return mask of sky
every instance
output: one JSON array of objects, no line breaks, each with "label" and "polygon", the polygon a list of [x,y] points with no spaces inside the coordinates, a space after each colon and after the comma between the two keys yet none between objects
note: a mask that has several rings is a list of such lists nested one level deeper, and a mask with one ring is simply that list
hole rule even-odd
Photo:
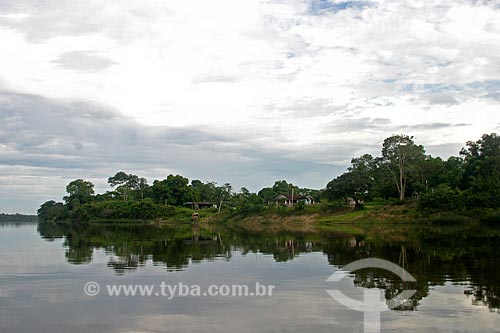
[{"label": "sky", "polygon": [[231,182],[236,190],[243,186],[254,192],[283,178],[301,187],[320,188],[347,168],[351,158],[367,153],[379,155],[383,139],[394,134],[409,134],[426,147],[427,153],[444,158],[457,154],[467,140],[476,140],[484,133],[500,132],[500,0],[385,0],[363,1],[317,0],[150,0],[146,1],[54,0],[0,0],[0,212],[34,213],[42,202],[63,197],[66,183],[79,177],[94,182],[97,193],[109,190],[106,180],[120,170],[152,179],[163,179],[170,173],[204,181]]}]

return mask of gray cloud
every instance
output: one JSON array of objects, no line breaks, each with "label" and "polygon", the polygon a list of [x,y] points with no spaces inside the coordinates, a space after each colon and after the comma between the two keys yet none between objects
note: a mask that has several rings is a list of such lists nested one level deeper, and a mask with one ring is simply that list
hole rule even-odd
[{"label": "gray cloud", "polygon": [[[457,152],[464,146],[464,143],[460,143],[456,142],[457,143],[435,144],[430,144],[425,147],[426,149],[426,153],[435,156],[439,156],[446,159],[447,158],[451,156],[457,156]],[[453,154],[449,152],[454,152]]]},{"label": "gray cloud", "polygon": [[407,126],[408,129],[413,130],[430,130],[446,128],[455,127],[464,127],[472,125],[470,124],[460,123],[456,124],[450,123],[430,122],[432,123],[425,123]]},{"label": "gray cloud", "polygon": [[349,132],[356,131],[373,130],[377,131],[386,130],[391,124],[391,120],[386,118],[372,118],[364,117],[362,118],[343,118],[332,121],[327,127],[331,130],[337,132]]},{"label": "gray cloud", "polygon": [[53,60],[53,63],[57,64],[61,68],[80,71],[86,71],[91,72],[103,70],[112,66],[117,63],[112,60],[98,55],[92,51],[69,51],[71,52],[66,52],[60,55],[57,59]]},{"label": "gray cloud", "polygon": [[209,74],[201,75],[193,80],[194,83],[234,83],[240,81],[240,78],[236,76],[222,73],[207,73]]},{"label": "gray cloud", "polygon": [[121,3],[112,3],[90,0],[86,1],[44,0],[21,0],[13,2],[0,2],[0,11],[8,13],[21,13],[30,15],[22,20],[1,20],[0,25],[4,25],[17,30],[25,34],[29,40],[38,42],[59,36],[81,36],[96,33],[102,33],[118,41],[128,41],[150,34],[150,26],[144,24],[140,25],[132,24],[138,20],[143,20],[150,23],[167,18],[172,15],[171,11],[165,8],[158,8],[151,4],[142,3],[122,5]]},{"label": "gray cloud", "polygon": [[438,105],[456,105],[460,104],[455,97],[451,96],[449,95],[451,94],[432,94],[428,95],[424,95],[420,97],[428,100],[429,104]]},{"label": "gray cloud", "polygon": [[[222,129],[209,126],[200,129],[191,127],[179,128],[143,126],[121,115],[117,111],[87,102],[62,102],[38,96],[0,90],[0,184],[4,190],[0,195],[0,210],[33,212],[41,202],[51,199],[58,199],[63,195],[65,185],[72,179],[83,178],[96,182],[96,190],[103,193],[107,188],[106,179],[117,171],[122,170],[135,173],[150,179],[160,179],[171,173],[179,173],[191,179],[214,180],[220,183],[231,182],[236,189],[244,185],[254,191],[271,184],[278,179],[287,179],[301,186],[321,188],[331,179],[344,171],[352,157],[367,153],[378,155],[381,143],[385,137],[399,130],[428,130],[467,126],[468,124],[451,124],[436,122],[425,123],[397,128],[386,118],[342,118],[325,125],[324,133],[344,133],[344,137],[338,137],[329,144],[311,145],[294,148],[286,145],[273,144],[273,133],[256,141],[254,135],[241,130]],[[447,155],[458,150],[456,144],[448,146],[430,146],[430,150]],[[359,138],[359,134],[372,132],[378,139],[367,142]]]},{"label": "gray cloud", "polygon": [[[0,126],[0,168],[3,172],[0,179],[3,188],[9,197],[8,206],[0,206],[0,210],[9,210],[15,197],[26,205],[26,192],[34,193],[25,209],[32,212],[42,201],[63,196],[64,184],[73,179],[84,178],[95,181],[98,191],[104,191],[107,187],[105,180],[116,171],[123,170],[151,178],[163,178],[171,172],[182,174],[192,179],[213,180],[220,182],[232,182],[236,188],[244,186],[254,190],[270,185],[277,179],[289,179],[303,186],[323,187],[330,178],[342,171],[343,167],[333,165],[314,158],[311,152],[293,152],[254,145],[249,137],[228,130],[223,136],[220,129],[208,127],[203,129],[158,127],[143,126],[121,116],[115,111],[85,102],[66,103],[32,95],[1,91],[0,96],[1,121]],[[341,165],[345,157],[332,152],[332,160]],[[49,185],[36,179],[48,179]]]},{"label": "gray cloud", "polygon": [[325,98],[304,98],[296,100],[287,105],[281,106],[274,103],[266,105],[262,107],[272,112],[279,113],[279,114],[302,118],[318,117],[330,115],[338,115],[340,116],[348,114],[353,111],[347,110],[348,105],[337,105],[333,99]]}]

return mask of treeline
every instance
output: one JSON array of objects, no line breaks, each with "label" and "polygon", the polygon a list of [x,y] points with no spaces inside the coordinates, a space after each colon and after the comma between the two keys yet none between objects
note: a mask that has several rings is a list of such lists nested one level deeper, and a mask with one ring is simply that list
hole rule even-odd
[{"label": "treeline", "polygon": [[345,173],[329,182],[323,195],[331,200],[341,199],[350,196],[356,203],[357,208],[362,207],[362,202],[376,198],[387,198],[396,197],[402,200],[409,198],[418,199],[418,211],[424,215],[440,212],[452,212],[467,215],[485,215],[500,208],[500,138],[496,133],[483,135],[478,141],[468,141],[457,157],[453,156],[445,160],[427,155],[423,146],[415,144],[413,137],[398,135],[387,138],[382,145],[381,156],[375,157],[367,154],[351,160],[351,165]]},{"label": "treeline", "polygon": [[50,201],[43,203],[37,213],[41,221],[63,221],[68,220],[77,221],[129,219],[141,219],[145,220],[174,217],[190,217],[193,209],[204,208],[207,213],[214,213],[229,209],[240,212],[257,212],[275,199],[279,194],[288,195],[293,192],[295,196],[313,195],[319,200],[322,191],[300,188],[284,180],[276,181],[272,187],[264,188],[256,194],[243,187],[238,191],[234,191],[232,185],[228,183],[219,186],[216,182],[203,182],[199,180],[191,180],[179,175],[169,175],[166,179],[156,180],[150,185],[146,179],[138,176],[121,171],[108,178],[108,183],[112,189],[102,194],[95,194],[94,183],[81,179],[71,181],[66,187],[67,195],[63,197],[63,202]]},{"label": "treeline", "polygon": [[[71,181],[66,188],[67,193],[62,202],[49,201],[43,204],[37,212],[41,221],[113,219],[154,219],[179,216],[189,217],[193,208],[209,207],[206,211],[213,213],[229,210],[236,213],[249,214],[275,209],[276,196],[297,197],[313,196],[315,202],[346,204],[347,200],[351,201],[356,209],[362,208],[365,201],[376,199],[384,200],[394,198],[402,202],[408,199],[418,200],[418,210],[422,215],[440,212],[451,212],[470,215],[491,213],[500,208],[500,137],[496,134],[486,134],[476,141],[469,141],[459,154],[446,160],[426,154],[424,147],[415,143],[414,138],[406,135],[394,135],[383,141],[380,157],[367,154],[351,159],[351,165],[345,173],[330,181],[323,190],[300,188],[284,180],[275,181],[274,185],[253,193],[244,187],[235,192],[229,183],[221,184],[189,179],[179,175],[171,175],[161,180],[156,180],[150,185],[145,178],[121,171],[107,179],[111,189],[101,194],[96,194],[92,183],[82,179]],[[304,202],[297,202],[293,211],[303,211]],[[196,207],[198,202],[202,207]]]},{"label": "treeline", "polygon": [[12,214],[7,214],[1,213],[0,216],[0,223],[9,222],[37,222],[39,218],[35,215]]}]

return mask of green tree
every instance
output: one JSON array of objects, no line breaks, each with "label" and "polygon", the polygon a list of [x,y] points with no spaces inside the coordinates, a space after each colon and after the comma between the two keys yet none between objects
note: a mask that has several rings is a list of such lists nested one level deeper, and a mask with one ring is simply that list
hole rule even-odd
[{"label": "green tree", "polygon": [[146,178],[142,177],[138,179],[137,188],[140,193],[141,199],[142,201],[144,198],[145,191],[147,191],[149,187],[148,183]]},{"label": "green tree", "polygon": [[216,183],[212,182],[203,183],[202,181],[198,180],[191,180],[191,186],[192,200],[195,201],[216,202],[216,195],[215,191]]},{"label": "green tree", "polygon": [[267,188],[263,188],[258,192],[258,196],[267,203],[274,201],[275,197],[277,196],[275,192],[272,187],[265,187]]},{"label": "green tree", "polygon": [[463,178],[464,168],[464,159],[460,157],[450,156],[444,163],[443,169],[440,178],[440,183],[448,184],[451,188],[455,189],[460,188],[461,182]]},{"label": "green tree", "polygon": [[478,141],[471,141],[467,142],[467,148],[462,149],[461,154],[464,158],[465,163],[462,183],[462,187],[467,190],[468,200],[475,205],[484,207],[495,208],[500,207],[500,138],[496,133],[483,135]]},{"label": "green tree", "polygon": [[192,189],[189,185],[189,179],[183,177],[179,175],[169,175],[166,179],[162,180],[155,180],[151,189],[153,197],[156,202],[163,203],[171,205],[182,205],[186,202],[193,200],[193,194]]},{"label": "green tree", "polygon": [[408,183],[416,179],[421,162],[425,159],[425,151],[423,146],[414,144],[413,137],[405,135],[395,135],[384,140],[382,151],[382,165],[389,173],[395,184],[398,191],[400,200],[404,200]]},{"label": "green tree", "polygon": [[87,203],[91,201],[94,194],[94,184],[88,181],[82,179],[78,179],[70,182],[66,187],[66,192],[69,194],[63,198],[67,204],[69,204],[73,208],[82,204]]},{"label": "green tree", "polygon": [[366,154],[360,157],[352,159],[351,164],[347,172],[334,179],[327,184],[326,190],[326,194],[331,200],[335,200],[343,198],[350,197],[355,201],[355,208],[356,210],[361,208],[360,201],[365,200],[371,196],[371,191],[374,184],[374,179],[373,172],[377,166],[375,160],[370,154]]},{"label": "green tree", "polygon": [[464,177],[463,181],[466,186],[471,187],[478,191],[486,191],[496,189],[500,182],[500,137],[495,133],[489,135],[485,134],[482,138],[475,142],[471,141],[467,141],[467,148],[463,148],[460,153],[464,157],[465,163]]},{"label": "green tree", "polygon": [[66,212],[66,208],[63,203],[52,201],[48,201],[41,205],[37,212],[38,218],[39,216],[40,221],[47,222],[54,222],[64,216]]},{"label": "green tree", "polygon": [[215,187],[215,192],[216,200],[218,207],[218,212],[220,212],[224,201],[230,199],[232,194],[232,185],[228,183],[223,184],[225,185]]},{"label": "green tree", "polygon": [[128,201],[131,192],[138,189],[140,180],[138,176],[131,174],[127,174],[123,171],[119,171],[113,176],[108,178],[108,184],[112,187],[116,187],[116,191],[122,195],[124,202]]},{"label": "green tree", "polygon": [[256,194],[250,192],[246,187],[242,187],[239,193],[233,194],[233,200],[237,207],[239,213],[249,214],[247,213],[257,213],[261,211],[264,207],[264,203],[263,199]]},{"label": "green tree", "polygon": [[299,195],[300,191],[299,187],[296,186],[291,183],[289,183],[285,180],[279,180],[277,181],[276,181],[272,188],[274,192],[275,196],[275,197],[280,194],[287,195],[285,194],[291,195],[293,190],[294,194],[295,195]]}]

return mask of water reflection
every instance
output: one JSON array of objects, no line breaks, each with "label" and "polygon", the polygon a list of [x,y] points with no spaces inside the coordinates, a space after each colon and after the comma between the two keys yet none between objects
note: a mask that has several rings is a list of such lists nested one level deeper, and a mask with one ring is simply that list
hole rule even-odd
[{"label": "water reflection", "polygon": [[107,265],[119,275],[124,275],[127,271],[140,269],[149,261],[170,271],[183,270],[198,262],[221,260],[230,261],[234,250],[243,254],[256,253],[271,255],[276,262],[287,262],[307,252],[321,252],[326,255],[330,264],[340,267],[356,260],[371,257],[382,258],[398,264],[410,272],[417,280],[416,286],[405,285],[400,279],[385,271],[374,269],[366,269],[354,272],[353,277],[354,284],[359,287],[383,289],[388,300],[406,289],[417,289],[417,294],[396,310],[414,311],[425,297],[429,296],[434,286],[443,286],[450,281],[454,284],[464,285],[465,297],[469,297],[473,305],[485,305],[496,312],[500,307],[500,261],[497,250],[500,239],[499,230],[474,227],[452,227],[442,228],[432,227],[407,229],[391,237],[368,233],[361,235],[323,231],[305,233],[291,232],[252,232],[221,227],[206,227],[186,225],[172,226],[134,225],[69,225],[40,224],[38,230],[41,236],[48,241],[63,237],[68,262],[78,265],[92,263],[94,250],[103,249],[107,255]]},{"label": "water reflection", "polygon": [[36,221],[32,222],[13,221],[12,222],[2,221],[4,222],[0,222],[0,229],[5,228],[21,228],[23,227],[36,225],[37,223]]}]

